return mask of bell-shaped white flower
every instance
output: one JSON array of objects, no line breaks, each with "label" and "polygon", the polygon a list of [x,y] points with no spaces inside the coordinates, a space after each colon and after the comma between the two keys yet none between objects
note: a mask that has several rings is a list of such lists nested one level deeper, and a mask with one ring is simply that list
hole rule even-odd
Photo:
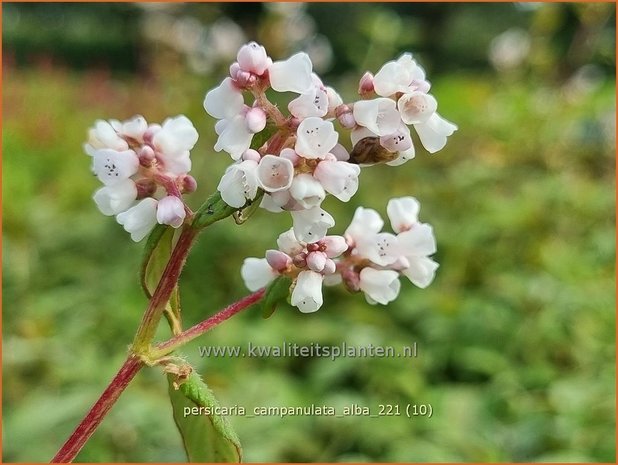
[{"label": "bell-shaped white flower", "polygon": [[111,123],[114,128],[121,136],[135,140],[139,143],[143,143],[143,138],[144,134],[148,128],[148,124],[144,117],[140,115],[137,115],[132,118],[123,122],[115,121]]},{"label": "bell-shaped white flower", "polygon": [[126,179],[112,186],[106,186],[96,191],[93,198],[100,211],[105,215],[112,216],[125,211],[130,208],[136,199],[137,195],[137,189],[134,181],[130,179]]},{"label": "bell-shaped white flower", "polygon": [[360,168],[358,165],[349,163],[344,161],[338,161],[324,160],[319,163],[315,169],[313,176],[321,183],[325,190],[336,197],[343,202],[347,202],[356,193],[359,184],[358,177],[360,173]]},{"label": "bell-shaped white flower", "polygon": [[271,64],[272,62],[268,56],[265,48],[257,43],[252,41],[242,46],[239,50],[237,56],[237,61],[241,70],[246,71],[261,76]]},{"label": "bell-shaped white flower", "polygon": [[327,255],[324,252],[317,251],[313,252],[310,252],[307,256],[306,260],[308,268],[313,271],[320,273],[324,270],[326,264],[328,259]]},{"label": "bell-shaped white flower", "polygon": [[356,242],[355,252],[360,256],[368,259],[374,263],[381,266],[387,266],[395,263],[398,257],[402,255],[398,237],[390,233],[384,232],[371,235],[366,235]]},{"label": "bell-shaped white flower", "polygon": [[294,55],[286,60],[274,62],[269,68],[269,78],[271,86],[275,91],[282,92],[293,92],[301,94],[309,91],[313,85],[312,72],[312,63],[309,57],[306,53],[302,52]]},{"label": "bell-shaped white flower", "polygon": [[400,290],[399,273],[392,270],[378,270],[368,267],[361,269],[359,287],[364,292],[368,302],[372,304],[377,303],[385,305],[396,299]]},{"label": "bell-shaped white flower", "polygon": [[400,92],[407,92],[411,90],[411,86],[416,82],[423,82],[425,78],[424,70],[416,63],[411,54],[404,54],[396,61],[387,62],[373,77],[373,88],[377,94],[384,97],[388,97]]},{"label": "bell-shaped white flower", "polygon": [[187,151],[176,154],[161,154],[157,157],[162,164],[165,170],[173,174],[179,175],[188,173],[191,170],[192,164],[190,156],[190,152]]},{"label": "bell-shaped white flower", "polygon": [[396,159],[386,163],[387,165],[392,166],[399,166],[414,158],[415,158],[415,149],[413,145],[409,148],[410,149],[400,152],[399,151],[399,155]]},{"label": "bell-shaped white flower", "polygon": [[109,122],[101,120],[96,120],[94,127],[89,130],[89,139],[84,148],[88,155],[92,156],[97,149],[109,149],[117,151],[123,151],[129,148],[128,144],[118,133]]},{"label": "bell-shaped white flower", "polygon": [[261,187],[268,192],[275,192],[290,188],[294,178],[294,168],[292,162],[288,159],[271,155],[265,155],[260,161],[257,170],[257,176]]},{"label": "bell-shaped white flower", "polygon": [[119,214],[116,217],[117,222],[123,226],[126,231],[130,233],[133,241],[138,242],[148,235],[153,228],[157,223],[156,215],[158,201],[153,198],[149,197],[142,200],[136,205],[126,211]]},{"label": "bell-shaped white flower", "polygon": [[322,287],[323,276],[319,273],[309,270],[299,272],[291,297],[291,304],[299,308],[300,311],[304,313],[309,313],[317,311],[321,307],[323,302]]},{"label": "bell-shaped white flower", "polygon": [[242,208],[248,200],[252,200],[256,197],[258,188],[257,169],[257,163],[252,160],[246,160],[229,166],[218,184],[217,189],[221,194],[222,199],[229,205],[236,208]]},{"label": "bell-shaped white flower", "polygon": [[389,135],[395,132],[399,127],[401,120],[399,112],[397,111],[396,104],[393,100],[386,98],[377,98],[372,100],[362,100],[354,103],[353,111],[353,115],[358,125],[363,126],[379,136]]},{"label": "bell-shaped white flower", "polygon": [[435,273],[439,265],[429,257],[417,257],[410,260],[409,266],[400,272],[407,277],[413,284],[423,289],[430,285],[435,276]]},{"label": "bell-shaped white flower", "polygon": [[175,117],[166,119],[163,123],[160,130],[155,133],[153,137],[153,144],[159,153],[171,156],[184,154],[192,149],[198,140],[198,135],[197,131],[189,119],[185,115],[180,115]]},{"label": "bell-shaped white flower", "polygon": [[93,171],[101,182],[107,186],[112,186],[121,183],[137,173],[139,166],[139,160],[137,154],[131,150],[127,150],[120,152],[109,149],[101,149],[94,152],[93,159]]},{"label": "bell-shaped white flower", "polygon": [[434,153],[440,150],[446,145],[447,137],[453,134],[457,130],[457,126],[446,120],[437,113],[433,113],[426,122],[415,124],[414,127],[419,137],[422,144],[430,153]]},{"label": "bell-shaped white flower", "polygon": [[320,240],[319,243],[324,249],[325,254],[329,258],[334,258],[339,256],[347,250],[348,246],[345,238],[341,236],[327,236]]},{"label": "bell-shaped white flower", "polygon": [[239,160],[245,151],[249,149],[253,135],[253,133],[248,129],[244,115],[240,114],[229,120],[220,120],[215,127],[219,137],[214,147],[216,152],[223,151],[229,153],[234,160]]},{"label": "bell-shaped white flower", "polygon": [[384,222],[379,213],[372,209],[362,207],[358,207],[355,212],[351,222],[344,234],[351,243],[353,245],[367,236],[371,236],[380,232],[384,226]]},{"label": "bell-shaped white flower", "polygon": [[304,248],[304,245],[300,243],[295,234],[293,228],[290,229],[279,235],[277,241],[277,245],[279,250],[283,252],[292,257],[302,252]]},{"label": "bell-shaped white flower", "polygon": [[324,199],[326,195],[325,191],[321,183],[309,174],[306,173],[295,176],[290,188],[290,194],[302,207],[306,209],[319,206]]},{"label": "bell-shaped white flower", "polygon": [[436,242],[432,227],[428,224],[415,224],[412,228],[398,234],[397,238],[401,254],[409,259],[411,257],[422,257],[432,255],[437,251]]},{"label": "bell-shaped white flower", "polygon": [[207,113],[218,119],[231,119],[240,113],[244,105],[244,99],[241,90],[236,87],[232,79],[228,77],[223,80],[219,86],[209,91],[206,95],[204,102],[204,107]]},{"label": "bell-shaped white flower", "polygon": [[329,107],[329,101],[327,92],[323,87],[315,86],[292,101],[288,105],[288,109],[292,115],[300,119],[304,119],[310,117],[322,117],[327,114]]},{"label": "bell-shaped white flower", "polygon": [[175,196],[166,196],[159,201],[157,207],[157,213],[156,217],[159,224],[165,224],[170,225],[174,228],[180,227],[183,223],[186,216],[185,206],[181,199]]},{"label": "bell-shaped white flower", "polygon": [[397,105],[402,121],[406,124],[416,124],[426,122],[437,109],[437,101],[432,95],[417,91],[404,94],[398,100]]},{"label": "bell-shaped white flower", "polygon": [[323,159],[338,142],[338,134],[335,130],[333,124],[329,121],[325,121],[317,117],[310,117],[303,120],[297,129],[297,138],[295,146],[295,150],[297,154],[305,158],[312,159]]},{"label": "bell-shaped white flower", "polygon": [[412,148],[413,144],[409,128],[405,125],[401,124],[395,133],[380,137],[380,145],[385,148],[389,151],[395,153],[404,152]]},{"label": "bell-shaped white flower", "polygon": [[420,204],[416,198],[412,197],[391,198],[387,205],[387,213],[393,230],[397,233],[409,230],[414,225],[418,222],[418,215],[420,211]]},{"label": "bell-shaped white flower", "polygon": [[253,292],[266,286],[279,275],[271,266],[270,266],[265,258],[257,258],[251,257],[245,259],[241,268],[241,275],[246,287]]},{"label": "bell-shaped white flower", "polygon": [[320,207],[315,207],[307,210],[292,211],[293,227],[294,233],[297,239],[304,242],[309,243],[317,242],[325,236],[328,229],[335,224],[334,218]]}]

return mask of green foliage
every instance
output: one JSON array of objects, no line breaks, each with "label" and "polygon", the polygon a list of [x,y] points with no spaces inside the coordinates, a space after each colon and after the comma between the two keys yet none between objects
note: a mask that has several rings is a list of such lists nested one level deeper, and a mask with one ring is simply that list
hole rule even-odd
[{"label": "green foliage", "polygon": [[293,280],[286,276],[279,276],[267,286],[264,296],[260,302],[260,306],[262,310],[262,316],[266,319],[271,317],[276,310],[277,306],[287,301],[288,297],[290,294],[290,288]]},{"label": "green foliage", "polygon": [[238,463],[243,458],[239,440],[225,417],[217,414],[203,412],[213,412],[221,407],[208,387],[194,371],[186,380],[176,388],[174,375],[168,375],[168,390],[173,410],[174,419],[182,438],[189,462],[214,463]]}]

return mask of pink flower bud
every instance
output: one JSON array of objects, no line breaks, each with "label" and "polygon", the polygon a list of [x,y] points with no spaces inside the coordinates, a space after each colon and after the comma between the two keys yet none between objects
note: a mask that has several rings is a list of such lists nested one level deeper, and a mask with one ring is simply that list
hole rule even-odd
[{"label": "pink flower bud", "polygon": [[323,270],[323,274],[328,275],[332,274],[336,272],[336,265],[335,263],[331,258],[327,259]]},{"label": "pink flower bud", "polygon": [[268,263],[271,267],[277,271],[282,272],[288,269],[292,263],[292,259],[286,254],[278,250],[268,250],[266,253],[266,259]]},{"label": "pink flower bud", "polygon": [[143,139],[145,143],[152,145],[153,143],[153,138],[156,133],[161,129],[161,125],[157,124],[151,124],[145,132],[143,136]]},{"label": "pink flower bud", "polygon": [[366,72],[361,78],[359,82],[359,86],[358,91],[359,95],[364,96],[374,92],[374,77],[372,73]]},{"label": "pink flower bud", "polygon": [[299,155],[292,149],[290,148],[286,148],[281,151],[279,156],[282,158],[287,159],[291,161],[293,166],[297,166],[300,160],[300,159]]},{"label": "pink flower bud", "polygon": [[255,75],[254,75],[249,72],[243,70],[239,70],[236,75],[235,81],[240,88],[246,88],[250,87],[255,83],[257,79]]},{"label": "pink flower bud", "polygon": [[229,69],[230,77],[234,80],[236,80],[237,79],[237,75],[238,73],[241,69],[240,65],[236,62],[233,62]]},{"label": "pink flower bud", "polygon": [[242,70],[260,76],[266,71],[270,63],[265,48],[255,42],[251,42],[244,45],[239,49],[237,56],[238,64]]},{"label": "pink flower bud", "polygon": [[143,146],[138,153],[139,161],[142,166],[146,167],[150,167],[152,163],[155,158],[155,154],[153,149],[149,146]]},{"label": "pink flower bud", "polygon": [[147,178],[143,178],[136,182],[137,195],[136,199],[142,199],[147,197],[151,197],[156,191],[157,187],[156,183],[151,179]]},{"label": "pink flower bud", "polygon": [[249,131],[255,134],[261,131],[265,128],[266,124],[266,113],[262,109],[258,107],[256,107],[249,109],[245,117],[246,124]]},{"label": "pink flower bud", "polygon": [[358,292],[360,289],[360,278],[359,273],[355,271],[351,268],[344,270],[341,274],[343,283],[347,289],[351,292]]},{"label": "pink flower bud", "polygon": [[348,105],[340,105],[335,109],[335,114],[338,120],[343,127],[347,129],[353,129],[356,125],[356,121],[353,115],[352,109]]},{"label": "pink flower bud", "polygon": [[242,156],[242,160],[251,160],[259,163],[259,162],[261,158],[260,153],[253,149],[249,149],[244,152]]},{"label": "pink flower bud", "polygon": [[185,175],[182,179],[182,189],[183,193],[189,193],[194,192],[197,188],[197,182],[193,176],[189,175]]},{"label": "pink flower bud", "polygon": [[157,206],[157,222],[161,224],[168,224],[175,228],[179,227],[183,224],[186,214],[184,204],[181,199],[175,196],[167,196],[160,200]]},{"label": "pink flower bud", "polygon": [[319,273],[323,271],[327,261],[327,257],[325,253],[321,252],[311,252],[307,257],[307,266],[312,270]]}]

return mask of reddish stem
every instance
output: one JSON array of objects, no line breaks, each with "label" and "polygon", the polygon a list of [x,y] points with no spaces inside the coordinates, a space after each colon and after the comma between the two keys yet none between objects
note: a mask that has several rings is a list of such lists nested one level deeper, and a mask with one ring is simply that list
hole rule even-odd
[{"label": "reddish stem", "polygon": [[129,356],[116,375],[97,401],[76,428],[72,434],[51,461],[51,463],[69,463],[73,460],[96,429],[132,379],[143,366],[143,364],[136,356]]}]

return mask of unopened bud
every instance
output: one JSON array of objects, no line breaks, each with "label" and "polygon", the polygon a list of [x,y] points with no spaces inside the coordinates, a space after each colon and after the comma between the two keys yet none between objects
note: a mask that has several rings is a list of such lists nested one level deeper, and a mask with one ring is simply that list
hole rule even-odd
[{"label": "unopened bud", "polygon": [[143,146],[140,150],[138,154],[139,161],[142,166],[146,167],[150,167],[155,158],[155,154],[153,149],[149,146]]},{"label": "unopened bud", "polygon": [[240,49],[237,55],[238,64],[242,70],[261,76],[265,72],[269,65],[269,60],[265,48],[255,42],[250,42],[250,43],[243,45]]},{"label": "unopened bud", "polygon": [[157,209],[157,222],[160,224],[166,224],[176,228],[180,227],[183,223],[186,215],[184,204],[181,199],[175,196],[166,196],[158,202]]},{"label": "unopened bud", "polygon": [[335,114],[338,120],[343,127],[347,129],[351,129],[356,126],[356,122],[354,117],[352,108],[349,106],[344,104],[338,106],[335,110]]},{"label": "unopened bud", "polygon": [[322,272],[326,275],[332,274],[335,273],[336,269],[336,265],[334,261],[331,258],[327,259]]},{"label": "unopened bud", "polygon": [[300,158],[298,154],[291,148],[285,148],[280,152],[279,157],[287,159],[291,161],[293,166],[297,166],[300,160]]},{"label": "unopened bud", "polygon": [[301,253],[293,257],[293,263],[296,267],[300,268],[304,268],[307,266],[306,255],[305,253]]},{"label": "unopened bud", "polygon": [[248,149],[243,153],[242,158],[243,161],[251,160],[259,163],[261,158],[259,152],[253,149]]},{"label": "unopened bud", "polygon": [[266,124],[266,114],[260,107],[255,107],[250,109],[247,113],[245,117],[246,124],[249,131],[255,134],[261,131],[265,128]]},{"label": "unopened bud", "polygon": [[266,259],[268,263],[271,267],[277,271],[282,272],[288,269],[292,263],[292,259],[286,254],[278,250],[268,250],[266,253]]},{"label": "unopened bud", "polygon": [[307,257],[307,266],[312,270],[319,273],[323,271],[325,266],[328,259],[325,253],[321,252],[311,252]]},{"label": "unopened bud", "polygon": [[182,179],[182,183],[181,184],[183,193],[189,193],[194,192],[197,188],[197,182],[193,176],[189,175],[185,175]]},{"label": "unopened bud", "polygon": [[366,96],[374,92],[374,77],[372,73],[366,72],[361,78],[359,82],[359,86],[358,91],[359,95]]},{"label": "unopened bud", "polygon": [[241,69],[239,63],[235,62],[230,65],[229,72],[230,76],[233,80],[237,80],[237,75],[238,73]]},{"label": "unopened bud", "polygon": [[248,88],[252,86],[257,81],[257,77],[253,74],[249,72],[243,70],[239,70],[236,74],[236,82],[240,88]]}]

